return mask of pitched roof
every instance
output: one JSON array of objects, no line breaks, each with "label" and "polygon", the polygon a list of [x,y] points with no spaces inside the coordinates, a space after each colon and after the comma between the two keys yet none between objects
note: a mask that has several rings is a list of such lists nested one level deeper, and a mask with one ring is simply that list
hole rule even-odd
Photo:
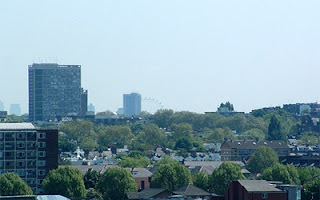
[{"label": "pitched roof", "polygon": [[128,170],[132,173],[132,174],[134,178],[136,178],[149,177],[153,175],[154,174],[147,169],[145,168],[124,168]]},{"label": "pitched roof", "polygon": [[229,141],[225,141],[222,145],[222,147],[226,145],[227,145],[231,148],[240,149],[256,149],[261,146],[267,146],[274,149],[285,148],[289,148],[289,146],[283,141],[273,140],[275,141],[264,141],[246,140],[227,140]]},{"label": "pitched roof", "polygon": [[208,175],[212,174],[212,173],[215,168],[211,166],[189,166],[188,168],[191,173],[191,174],[195,174],[199,172],[202,172]]},{"label": "pitched roof", "polygon": [[244,166],[244,163],[241,161],[185,161],[184,164],[186,166],[210,166],[214,168],[216,168],[220,166],[223,162],[231,162],[235,164],[239,164],[240,166]]},{"label": "pitched roof", "polygon": [[36,129],[32,123],[0,123],[0,130],[32,130]]},{"label": "pitched roof", "polygon": [[180,188],[173,192],[175,194],[177,194],[187,196],[211,196],[211,194],[202,189],[199,188],[191,184],[187,184],[189,185],[186,185]]},{"label": "pitched roof", "polygon": [[161,166],[159,165],[149,165],[146,167],[150,172],[154,173],[158,171],[156,170]]},{"label": "pitched roof", "polygon": [[68,200],[70,199],[61,195],[38,195],[37,198],[37,200]]},{"label": "pitched roof", "polygon": [[88,170],[89,171],[91,169],[98,172],[98,173],[102,173],[100,172],[107,166],[105,165],[70,165],[70,167],[79,169],[84,176]]},{"label": "pitched roof", "polygon": [[276,189],[276,185],[271,184],[264,180],[238,180],[239,183],[249,192],[283,192],[283,191],[277,188]]},{"label": "pitched roof", "polygon": [[146,189],[140,192],[129,192],[127,193],[128,197],[128,199],[149,199],[165,191],[167,191],[167,189],[159,188],[150,188]]}]

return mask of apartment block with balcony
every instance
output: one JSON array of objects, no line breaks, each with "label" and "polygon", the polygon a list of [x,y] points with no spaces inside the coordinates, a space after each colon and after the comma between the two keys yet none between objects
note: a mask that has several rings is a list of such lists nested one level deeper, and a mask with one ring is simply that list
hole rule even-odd
[{"label": "apartment block with balcony", "polygon": [[50,170],[58,168],[58,130],[43,130],[37,129],[30,123],[0,123],[0,174],[11,172],[18,174],[32,189],[35,194],[39,194],[42,192],[41,187],[42,182]]}]

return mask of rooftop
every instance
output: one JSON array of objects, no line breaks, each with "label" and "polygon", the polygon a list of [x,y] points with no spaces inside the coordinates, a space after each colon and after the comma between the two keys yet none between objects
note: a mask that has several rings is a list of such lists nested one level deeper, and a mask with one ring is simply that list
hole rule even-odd
[{"label": "rooftop", "polygon": [[32,123],[0,123],[0,130],[34,130],[36,129]]},{"label": "rooftop", "polygon": [[227,145],[231,148],[242,149],[256,149],[261,146],[267,146],[273,148],[278,148],[276,149],[283,148],[287,149],[290,147],[283,141],[275,141],[277,140],[271,141],[264,141],[246,140],[228,140],[223,143],[222,146]]},{"label": "rooftop", "polygon": [[174,191],[174,194],[177,194],[187,196],[211,196],[211,194],[202,189],[199,188],[191,184],[187,184],[189,185],[186,185]]},{"label": "rooftop", "polygon": [[128,194],[128,199],[149,199],[163,192],[167,191],[167,189],[157,188],[150,188],[146,189],[140,192],[130,192],[126,193]]},{"label": "rooftop", "polygon": [[277,188],[276,189],[276,185],[271,184],[268,182],[264,180],[238,180],[239,183],[249,192],[283,192],[283,191]]}]

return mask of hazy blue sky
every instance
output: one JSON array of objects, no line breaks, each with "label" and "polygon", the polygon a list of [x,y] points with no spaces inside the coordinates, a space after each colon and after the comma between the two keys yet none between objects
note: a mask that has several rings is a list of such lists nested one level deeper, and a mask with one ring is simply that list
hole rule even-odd
[{"label": "hazy blue sky", "polygon": [[9,111],[9,104],[21,103],[23,113],[27,112],[28,106],[27,66],[35,62],[57,62],[61,64],[82,64],[82,86],[89,91],[89,102],[93,103],[98,111],[109,109],[115,111],[122,106],[122,94],[134,91],[141,93],[143,97],[151,97],[160,101],[164,107],[176,110],[186,110],[198,112],[215,111],[219,104],[228,100],[234,104],[236,110],[248,112],[255,108],[301,102],[315,102],[320,100],[319,84],[320,70],[320,0],[241,0],[216,1],[212,0],[129,0],[125,1],[117,0],[110,1],[102,0],[87,1],[79,0],[57,0],[53,1],[35,0],[1,0],[0,5],[0,97]]}]

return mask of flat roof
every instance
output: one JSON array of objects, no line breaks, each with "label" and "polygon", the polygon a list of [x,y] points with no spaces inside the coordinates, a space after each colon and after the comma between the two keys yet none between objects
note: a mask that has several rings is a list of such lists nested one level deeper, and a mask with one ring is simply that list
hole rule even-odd
[{"label": "flat roof", "polygon": [[264,180],[238,180],[239,183],[249,192],[284,192],[276,187],[275,185],[271,184]]},{"label": "flat roof", "polygon": [[34,130],[36,129],[34,125],[31,123],[0,123],[0,130]]}]

